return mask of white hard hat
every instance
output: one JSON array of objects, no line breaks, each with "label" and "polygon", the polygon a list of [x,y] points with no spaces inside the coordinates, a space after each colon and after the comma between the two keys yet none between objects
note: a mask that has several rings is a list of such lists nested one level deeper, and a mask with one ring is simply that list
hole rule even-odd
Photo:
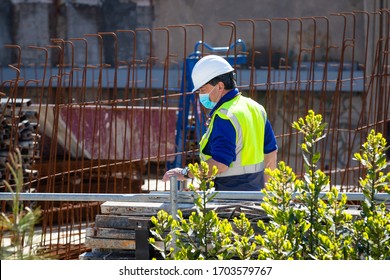
[{"label": "white hard hat", "polygon": [[234,68],[223,58],[217,55],[209,55],[202,58],[196,63],[194,67],[191,75],[194,86],[192,92],[197,90],[211,80],[216,77],[220,75],[228,73],[234,71]]}]

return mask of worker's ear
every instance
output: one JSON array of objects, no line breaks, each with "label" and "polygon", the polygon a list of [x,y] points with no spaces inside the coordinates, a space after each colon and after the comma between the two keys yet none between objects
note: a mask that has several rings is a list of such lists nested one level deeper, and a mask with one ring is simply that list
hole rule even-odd
[{"label": "worker's ear", "polygon": [[225,87],[224,83],[220,81],[220,83],[219,81],[217,85],[218,89],[219,90],[224,90],[225,88]]}]

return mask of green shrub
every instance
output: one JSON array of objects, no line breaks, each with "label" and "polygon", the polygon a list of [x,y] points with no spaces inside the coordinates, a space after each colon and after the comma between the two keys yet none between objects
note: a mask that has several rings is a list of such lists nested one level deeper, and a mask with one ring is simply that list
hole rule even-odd
[{"label": "green shrub", "polygon": [[[365,198],[362,204],[361,216],[354,218],[346,212],[347,204],[347,197],[345,193],[341,194],[335,186],[331,186],[330,178],[316,166],[320,159],[320,154],[316,149],[317,143],[326,136],[324,132],[326,125],[322,123],[322,117],[310,110],[305,118],[301,118],[291,125],[303,135],[301,147],[305,170],[302,179],[298,179],[291,168],[280,162],[275,170],[265,170],[271,177],[263,191],[264,197],[261,206],[270,221],[259,220],[257,224],[262,233],[254,235],[255,231],[246,216],[242,214],[231,221],[219,218],[215,211],[207,209],[207,204],[214,198],[213,179],[217,170],[212,171],[212,176],[208,176],[209,166],[203,161],[200,168],[197,164],[190,166],[191,171],[200,182],[200,192],[196,191],[193,185],[189,186],[194,193],[196,210],[186,219],[179,209],[177,217],[173,217],[164,211],[160,211],[157,216],[152,218],[153,227],[151,231],[154,237],[149,241],[159,251],[164,259],[273,259],[277,260],[294,259],[327,259],[331,260],[366,259],[390,259],[390,214],[385,204],[376,202],[375,195],[380,192],[389,192],[390,173],[384,174],[383,170],[388,166],[385,153],[388,148],[386,141],[381,134],[371,131],[361,150],[355,157],[367,170],[367,176],[359,180]],[[323,197],[324,190],[329,190]]]},{"label": "green shrub", "polygon": [[376,133],[372,129],[363,145],[360,153],[356,153],[354,159],[358,161],[367,169],[367,175],[359,180],[364,196],[364,200],[362,203],[363,212],[361,213],[362,219],[357,220],[354,224],[354,240],[356,244],[357,251],[359,258],[366,259],[390,259],[390,213],[384,202],[379,203],[375,200],[375,196],[381,192],[390,193],[389,187],[390,177],[390,172],[386,174],[383,172],[389,164],[386,160],[386,151],[389,147],[387,146],[386,140],[381,133]]}]

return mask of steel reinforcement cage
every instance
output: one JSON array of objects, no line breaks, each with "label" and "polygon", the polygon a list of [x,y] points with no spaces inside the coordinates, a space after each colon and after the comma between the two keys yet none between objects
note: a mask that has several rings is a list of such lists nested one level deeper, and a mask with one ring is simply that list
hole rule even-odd
[{"label": "steel reinforcement cage", "polygon": [[[190,75],[194,62],[203,55],[217,53],[229,60],[235,68],[238,85],[243,94],[263,103],[276,135],[279,147],[278,161],[284,161],[299,175],[304,172],[299,145],[302,138],[291,126],[292,122],[306,115],[310,108],[321,115],[327,124],[326,137],[316,148],[322,153],[319,167],[330,176],[331,182],[345,192],[359,192],[358,180],[365,172],[353,158],[354,153],[358,152],[371,128],[382,133],[389,141],[389,86],[388,82],[390,11],[381,10],[376,12],[356,11],[319,17],[298,18],[243,19],[236,22],[217,22],[221,29],[229,28],[231,35],[221,46],[213,47],[203,41],[208,30],[199,24],[187,24],[150,29],[120,30],[85,35],[79,38],[53,39],[51,46],[35,46],[5,45],[2,50],[15,58],[15,63],[0,68],[1,115],[0,138],[0,190],[6,191],[3,180],[13,183],[6,165],[9,153],[17,148],[23,153],[24,191],[29,193],[122,194],[169,190],[170,185],[160,182],[165,169],[198,161],[198,140],[204,130],[205,112],[189,89],[191,85]],[[82,230],[94,223],[95,216],[100,213],[100,201],[47,201],[28,202],[43,209],[42,218],[38,226],[41,230],[40,247],[64,258],[71,258],[87,249],[83,244]],[[103,41],[108,39],[112,41],[114,53],[113,65],[105,62]],[[170,35],[179,32],[184,40],[181,46],[170,46]],[[150,50],[137,50],[137,40],[145,40],[145,33],[150,43]],[[156,33],[164,33],[165,42],[153,42]],[[24,62],[24,53],[33,53],[34,62]],[[89,58],[93,53],[98,55],[98,64],[89,64]],[[197,37],[187,38],[187,30],[199,30]],[[2,200],[2,212],[10,211],[10,203]],[[156,47],[165,56],[161,57],[154,56]],[[242,29],[251,30],[250,36],[240,33]],[[76,55],[84,58],[83,63],[75,62]],[[120,47],[125,36],[127,48]],[[2,240],[7,238],[6,231],[1,231]],[[194,54],[187,50],[195,45]],[[275,48],[275,37],[279,42]],[[172,52],[179,48],[178,54]]]}]

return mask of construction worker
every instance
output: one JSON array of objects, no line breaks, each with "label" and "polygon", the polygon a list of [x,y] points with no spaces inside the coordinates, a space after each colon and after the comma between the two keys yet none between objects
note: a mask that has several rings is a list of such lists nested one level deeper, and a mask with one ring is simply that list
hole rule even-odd
[{"label": "construction worker", "polygon": [[[265,175],[264,171],[267,167],[272,169],[276,167],[277,155],[277,145],[273,130],[263,106],[251,99],[243,96],[236,87],[236,83],[233,75],[234,69],[224,58],[216,55],[209,55],[200,59],[193,68],[192,77],[194,87],[193,92],[199,91],[199,99],[202,105],[210,110],[207,130],[200,142],[200,159],[208,163],[211,171],[213,166],[217,167],[218,173],[214,181],[214,185],[217,191],[256,191],[264,188]],[[178,180],[183,180],[194,177],[189,171],[188,167],[168,170],[163,177],[163,181],[168,181],[170,177],[177,176]]]}]

